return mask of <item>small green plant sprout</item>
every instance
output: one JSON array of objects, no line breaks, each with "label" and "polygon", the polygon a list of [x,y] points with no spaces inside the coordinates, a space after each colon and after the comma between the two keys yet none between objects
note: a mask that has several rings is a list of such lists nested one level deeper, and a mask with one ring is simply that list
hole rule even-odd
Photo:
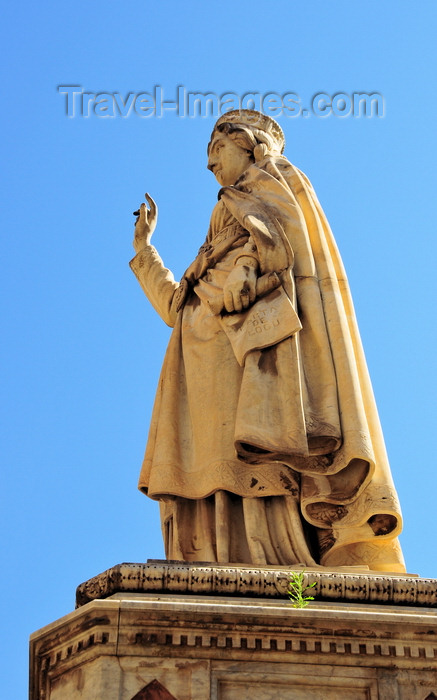
[{"label": "small green plant sprout", "polygon": [[300,572],[292,572],[288,581],[289,585],[287,590],[289,597],[292,602],[292,607],[297,608],[304,608],[308,606],[310,601],[314,600],[313,596],[304,595],[307,591],[315,587],[318,584],[314,581],[311,585],[305,586],[304,581],[305,571]]}]

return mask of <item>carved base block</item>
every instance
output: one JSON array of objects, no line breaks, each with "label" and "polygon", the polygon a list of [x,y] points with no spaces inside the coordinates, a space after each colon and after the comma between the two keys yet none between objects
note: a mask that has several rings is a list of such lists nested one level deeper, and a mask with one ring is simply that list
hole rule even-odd
[{"label": "carved base block", "polygon": [[[426,606],[326,600],[316,600],[304,609],[294,609],[283,594],[274,597],[190,592],[172,592],[167,589],[161,591],[119,592],[91,600],[70,614],[33,634],[31,638],[31,700],[245,700],[424,700],[437,700],[437,609]],[[177,580],[178,565],[169,563],[173,580]],[[191,566],[191,580],[196,581],[196,566]],[[372,589],[370,572],[367,590]],[[272,570],[264,569],[264,574],[269,577]]]}]

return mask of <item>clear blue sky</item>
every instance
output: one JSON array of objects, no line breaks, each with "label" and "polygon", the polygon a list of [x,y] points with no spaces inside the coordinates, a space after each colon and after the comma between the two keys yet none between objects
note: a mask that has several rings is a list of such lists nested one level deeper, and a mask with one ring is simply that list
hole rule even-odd
[{"label": "clear blue sky", "polygon": [[167,100],[174,100],[178,84],[192,92],[297,93],[306,107],[315,93],[377,92],[384,96],[385,114],[382,118],[278,116],[287,138],[286,156],[310,176],[334,231],[347,269],[405,523],[402,540],[408,571],[437,578],[435,547],[436,460],[432,448],[436,427],[435,377],[436,161],[435,125],[436,3],[396,1],[276,2],[166,3],[132,0],[122,3],[76,1],[69,4],[53,2],[6,5],[1,44],[5,53],[2,83],[3,183],[2,231],[3,381],[3,475],[2,479],[3,585],[3,695],[14,700],[26,697],[28,634],[74,609],[75,585],[117,563],[163,557],[157,505],[135,490],[154,394],[169,331],[151,308],[130,271],[133,214],[147,189],[160,205],[160,219],[154,242],[178,278],[202,244],[218,187],[206,165],[206,146],[215,118],[184,118],[168,110],[163,116],[67,117],[58,85],[79,85],[89,93],[150,93],[159,84]]}]

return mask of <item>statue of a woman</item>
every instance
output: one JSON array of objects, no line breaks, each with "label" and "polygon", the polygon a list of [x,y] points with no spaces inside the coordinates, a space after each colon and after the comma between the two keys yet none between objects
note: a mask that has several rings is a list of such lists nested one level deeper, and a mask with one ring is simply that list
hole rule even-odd
[{"label": "statue of a woman", "polygon": [[208,166],[221,186],[206,239],[179,284],[167,270],[150,241],[157,219],[156,205],[147,194],[150,209],[142,203],[135,227],[133,270],[153,306],[173,330],[159,382],[139,488],[159,503],[167,559],[260,565],[367,566],[372,570],[404,572],[405,568],[397,537],[401,529],[401,517],[343,266],[328,224],[309,180],[283,156],[284,138],[281,128],[273,119],[249,109],[225,114],[216,122],[208,148]]}]

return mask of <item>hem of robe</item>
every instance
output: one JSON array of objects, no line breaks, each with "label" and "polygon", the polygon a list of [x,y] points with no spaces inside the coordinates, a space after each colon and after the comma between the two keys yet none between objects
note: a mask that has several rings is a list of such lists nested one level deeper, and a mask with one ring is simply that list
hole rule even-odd
[{"label": "hem of robe", "polygon": [[[176,464],[172,462],[155,463],[148,459],[144,460],[138,484],[139,491],[158,501],[165,494],[191,499],[205,498],[222,489],[243,497],[253,497],[295,495],[301,491],[303,501],[307,505],[321,501],[342,504],[353,503],[368,485],[374,469],[374,465],[361,457],[354,459],[338,473],[331,476],[332,485],[326,478],[329,461],[326,456],[305,458],[297,456],[275,456],[268,461],[261,462],[262,456],[254,453],[253,458],[258,457],[256,462],[237,460],[217,460],[197,470],[184,471]],[[353,473],[355,477],[353,488],[341,488],[342,481],[346,483]],[[308,469],[308,462],[315,471]]]},{"label": "hem of robe", "polygon": [[[153,477],[147,479],[140,476],[138,489],[153,499],[160,500],[166,496],[174,496],[196,500],[205,498],[220,490],[228,491],[243,498],[290,495],[296,497],[299,493],[299,482],[293,470],[282,463],[272,463],[261,465],[248,465],[236,460],[232,461],[220,460],[194,472],[184,473],[173,464],[162,464],[153,466]],[[149,465],[145,461],[143,470],[147,475]]]},{"label": "hem of robe", "polygon": [[379,537],[374,535],[360,541],[354,541],[347,544],[340,544],[335,545],[322,555],[319,563],[327,568],[341,566],[359,566],[364,564],[368,566],[371,571],[402,573],[406,573],[406,568],[404,559],[398,538],[391,536],[385,536]]}]

